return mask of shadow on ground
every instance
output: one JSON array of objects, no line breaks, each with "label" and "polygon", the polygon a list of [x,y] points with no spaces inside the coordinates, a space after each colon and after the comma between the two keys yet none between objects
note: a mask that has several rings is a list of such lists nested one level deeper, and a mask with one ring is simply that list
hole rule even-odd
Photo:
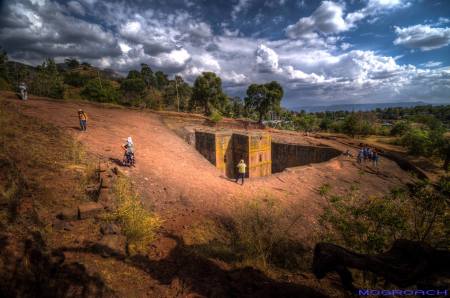
[{"label": "shadow on ground", "polygon": [[170,285],[175,278],[179,279],[184,289],[189,289],[189,292],[182,294],[195,293],[207,297],[318,297],[328,297],[312,288],[292,283],[280,282],[270,278],[260,271],[249,267],[241,269],[237,269],[228,271],[221,268],[214,262],[206,258],[190,253],[189,247],[185,245],[182,239],[174,235],[168,235],[166,236],[176,241],[176,245],[165,259],[157,260],[151,260],[147,257],[142,255],[137,255],[128,257],[102,245],[90,243],[83,247],[65,247],[58,250],[57,253],[66,252],[88,253],[102,255],[107,254],[111,257],[124,262],[145,272],[162,284]]}]

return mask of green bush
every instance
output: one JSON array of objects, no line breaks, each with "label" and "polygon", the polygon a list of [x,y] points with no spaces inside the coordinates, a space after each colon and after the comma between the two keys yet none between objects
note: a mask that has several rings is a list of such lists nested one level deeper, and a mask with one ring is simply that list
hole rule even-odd
[{"label": "green bush", "polygon": [[209,118],[212,122],[217,123],[221,121],[223,117],[222,116],[217,110],[214,110]]},{"label": "green bush", "polygon": [[363,196],[355,189],[350,190],[347,194],[340,196],[324,194],[329,204],[325,209],[319,221],[324,228],[325,232],[322,238],[326,241],[334,242],[361,253],[379,253],[389,248],[393,241],[397,239],[407,239],[427,242],[433,245],[448,249],[450,229],[447,224],[450,220],[450,216],[445,187],[437,188],[427,182],[419,182],[410,185],[408,189],[393,189],[390,194],[383,197],[369,197]]},{"label": "green bush", "polygon": [[104,102],[110,102],[115,103],[120,99],[120,94],[116,88],[112,84],[109,80],[93,79],[89,81],[81,92],[81,96],[86,99],[91,101]]},{"label": "green bush", "polygon": [[403,146],[407,147],[409,153],[415,155],[419,155],[430,156],[430,147],[432,143],[430,139],[429,131],[418,128],[414,128],[409,130],[408,130],[406,134],[401,138],[400,142]]},{"label": "green bush", "polygon": [[0,90],[12,90],[12,88],[9,82],[4,78],[0,77]]},{"label": "green bush", "polygon": [[87,76],[82,74],[79,72],[69,72],[64,75],[64,83],[75,87],[82,87],[87,83],[90,78],[90,77]]},{"label": "green bush", "polygon": [[401,136],[407,133],[407,132],[411,127],[409,122],[405,121],[397,121],[393,126],[390,133],[393,136]]},{"label": "green bush", "polygon": [[42,65],[37,67],[37,71],[35,76],[31,82],[29,89],[30,93],[40,96],[44,96],[48,97],[61,99],[64,98],[64,92],[65,90],[63,80],[57,70],[55,62],[51,59],[47,59]]}]

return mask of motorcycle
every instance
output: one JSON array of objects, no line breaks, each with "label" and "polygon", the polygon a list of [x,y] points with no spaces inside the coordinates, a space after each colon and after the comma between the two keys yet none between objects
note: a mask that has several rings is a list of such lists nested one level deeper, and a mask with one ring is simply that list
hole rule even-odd
[{"label": "motorcycle", "polygon": [[131,166],[135,167],[135,158],[134,153],[127,153],[125,152],[122,163],[124,167],[125,166],[131,167]]}]

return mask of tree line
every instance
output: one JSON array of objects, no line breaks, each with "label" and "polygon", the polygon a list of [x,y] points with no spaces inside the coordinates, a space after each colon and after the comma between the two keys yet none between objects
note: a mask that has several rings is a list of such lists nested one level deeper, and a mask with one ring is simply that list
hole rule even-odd
[{"label": "tree line", "polygon": [[223,91],[221,78],[213,72],[204,72],[196,78],[192,86],[184,80],[182,76],[177,75],[170,79],[168,75],[160,70],[155,71],[148,64],[141,64],[139,70],[130,70],[125,77],[114,76],[111,72],[99,69],[85,62],[81,62],[73,58],[67,58],[64,63],[58,64],[52,59],[47,59],[40,65],[34,68],[26,65],[14,62],[8,62],[8,58],[5,52],[0,52],[0,88],[14,90],[21,81],[27,83],[30,94],[60,99],[68,98],[83,99],[92,101],[161,110],[202,113],[216,120],[220,121],[221,117],[248,118],[261,122],[268,117],[269,112],[278,112],[282,109],[280,105],[283,95],[283,88],[278,82],[274,81],[263,84],[251,84],[247,90],[247,95],[244,99],[229,96]]},{"label": "tree line", "polygon": [[205,114],[213,121],[219,121],[222,117],[245,118],[261,122],[268,119],[267,125],[282,129],[310,132],[325,132],[342,133],[354,137],[373,135],[392,136],[395,144],[406,147],[410,154],[442,158],[444,168],[448,169],[450,161],[450,151],[449,138],[445,135],[450,126],[450,105],[442,106],[419,106],[411,108],[390,108],[364,112],[352,112],[346,111],[307,113],[303,111],[298,112],[282,108],[281,103],[284,93],[282,86],[276,81],[260,84],[252,84],[248,87],[244,98],[228,96],[223,90],[221,77],[212,72],[204,72],[196,78],[192,86],[184,80],[182,76],[176,75],[171,79],[162,71],[152,69],[148,64],[141,64],[139,70],[130,70],[126,77],[119,77],[109,71],[96,68],[85,62],[81,62],[73,58],[67,58],[63,64],[56,64],[53,59],[46,59],[41,65],[34,67],[10,61],[5,52],[0,51],[0,89],[14,90],[22,80],[29,86],[29,93],[54,98],[83,99],[93,101],[160,110],[201,113]]}]

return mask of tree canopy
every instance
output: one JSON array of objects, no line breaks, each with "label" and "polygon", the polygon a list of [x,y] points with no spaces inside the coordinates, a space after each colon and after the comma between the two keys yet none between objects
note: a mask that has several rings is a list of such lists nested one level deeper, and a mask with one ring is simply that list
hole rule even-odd
[{"label": "tree canopy", "polygon": [[223,102],[227,99],[222,90],[222,85],[221,78],[212,72],[203,72],[194,82],[192,98],[192,104],[202,106],[206,115],[211,115],[211,109],[220,107]]},{"label": "tree canopy", "polygon": [[280,106],[281,100],[283,96],[283,89],[279,83],[273,80],[272,82],[264,84],[253,84],[249,86],[246,93],[248,95],[245,99],[245,105],[247,109],[254,109],[258,114],[258,121],[261,123],[263,119],[267,115],[269,111],[273,111],[277,112],[280,110]]}]

